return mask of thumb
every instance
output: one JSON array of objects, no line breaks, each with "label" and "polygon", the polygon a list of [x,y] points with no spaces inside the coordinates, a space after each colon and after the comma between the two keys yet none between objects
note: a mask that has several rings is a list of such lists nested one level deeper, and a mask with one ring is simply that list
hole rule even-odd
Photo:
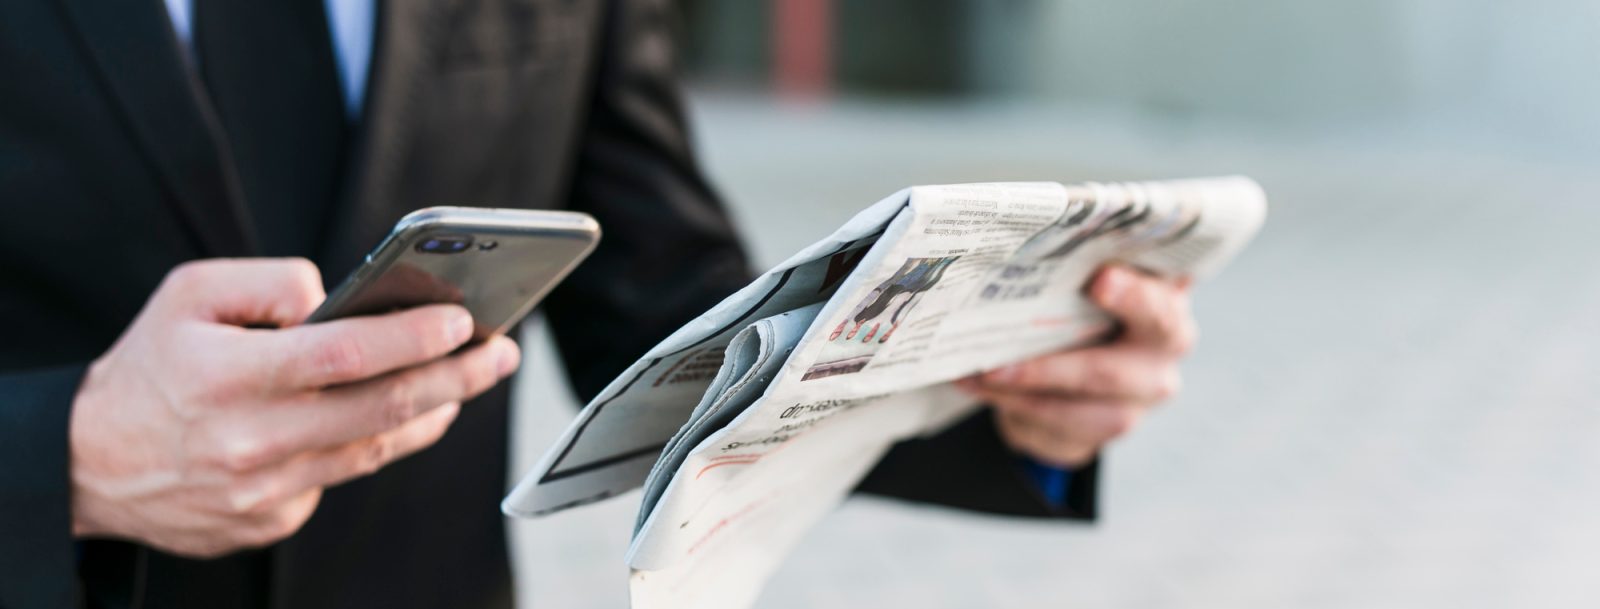
[{"label": "thumb", "polygon": [[177,315],[230,325],[283,327],[301,323],[325,298],[320,273],[314,264],[304,258],[262,258],[258,259],[213,259],[185,263],[170,272],[157,295]]},{"label": "thumb", "polygon": [[1187,285],[1181,281],[1172,281],[1146,275],[1127,267],[1111,266],[1100,271],[1089,287],[1089,295],[1094,302],[1119,320],[1124,329],[1123,340],[1128,343],[1154,348],[1166,353],[1183,354],[1192,346],[1196,333],[1190,309]]}]

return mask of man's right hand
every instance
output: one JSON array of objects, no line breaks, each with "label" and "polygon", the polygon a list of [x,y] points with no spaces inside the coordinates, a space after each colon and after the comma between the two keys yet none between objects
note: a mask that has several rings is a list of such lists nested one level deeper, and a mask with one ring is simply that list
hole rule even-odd
[{"label": "man's right hand", "polygon": [[461,402],[481,393],[515,370],[521,357],[516,344],[503,336],[454,354],[472,335],[472,321],[465,308],[438,304],[390,314],[299,325],[325,298],[316,266],[300,259],[208,260],[186,264],[172,271],[119,341],[91,366],[73,405],[70,430],[73,524],[75,536],[128,538],[174,553],[206,558],[275,542],[292,534],[311,516],[323,488],[365,475],[437,441],[455,418]]}]

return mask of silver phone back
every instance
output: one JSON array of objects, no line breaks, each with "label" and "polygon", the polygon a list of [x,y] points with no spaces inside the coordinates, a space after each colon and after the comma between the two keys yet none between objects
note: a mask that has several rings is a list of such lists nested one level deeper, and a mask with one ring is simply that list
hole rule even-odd
[{"label": "silver phone back", "polygon": [[[307,320],[313,322],[360,315],[378,314],[426,304],[457,303],[470,310],[476,323],[475,340],[503,333],[520,320],[593,249],[600,236],[599,224],[589,215],[576,212],[452,207],[430,207],[411,213],[399,221],[392,232]],[[464,240],[466,248],[453,247]]]}]

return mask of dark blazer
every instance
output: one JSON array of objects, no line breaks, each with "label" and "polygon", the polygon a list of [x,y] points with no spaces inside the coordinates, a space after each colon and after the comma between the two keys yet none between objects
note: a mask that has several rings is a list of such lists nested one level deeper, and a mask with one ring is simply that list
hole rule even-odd
[{"label": "dark blazer", "polygon": [[[214,114],[186,63],[159,0],[8,0],[0,5],[0,338],[0,608],[69,607],[511,607],[511,580],[499,501],[507,484],[507,393],[503,386],[468,406],[439,445],[369,477],[328,490],[317,512],[300,533],[272,547],[206,561],[184,559],[130,543],[106,540],[75,543],[70,531],[69,410],[85,367],[117,338],[167,271],[187,259],[256,255],[257,237]],[[591,396],[647,347],[745,282],[750,275],[733,227],[694,163],[673,78],[668,6],[656,0],[403,0],[383,4],[363,121],[348,160],[343,189],[316,260],[330,283],[339,279],[410,209],[440,204],[566,208],[593,213],[607,233],[599,249],[544,305],[572,383],[581,397]],[[862,486],[864,491],[990,512],[1045,517],[1093,515],[1094,470],[1079,473],[1068,510],[1051,510],[1023,479],[983,414],[937,437],[899,446]]]}]

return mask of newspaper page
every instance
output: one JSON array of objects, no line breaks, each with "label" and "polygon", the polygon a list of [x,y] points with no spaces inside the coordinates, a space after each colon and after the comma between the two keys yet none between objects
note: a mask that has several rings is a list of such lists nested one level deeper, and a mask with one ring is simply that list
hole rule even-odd
[{"label": "newspaper page", "polygon": [[[1167,276],[1209,275],[1246,244],[1265,218],[1265,199],[1258,186],[1244,177],[1120,185],[1017,183],[915,187],[879,202],[835,233],[761,278],[656,348],[588,407],[536,472],[515,489],[505,506],[509,514],[547,512],[644,484],[645,490],[629,559],[634,607],[739,608],[751,604],[769,575],[806,530],[840,501],[896,441],[942,428],[976,406],[947,382],[1025,358],[1098,340],[1115,324],[1081,295],[1082,285],[1105,262],[1122,262]],[[564,455],[586,441],[577,429],[596,419],[597,404],[624,405],[601,420],[611,427],[655,423],[648,431],[630,427],[625,443],[607,435],[589,436],[585,454],[629,454],[621,447],[642,443],[637,463],[606,474],[605,466],[554,480],[582,481],[582,487],[546,483]],[[800,279],[804,289],[783,290],[773,273]],[[665,389],[676,373],[693,379]]]},{"label": "newspaper page", "polygon": [[516,485],[501,507],[509,515],[527,517],[550,513],[608,497],[639,487],[669,441],[703,397],[722,364],[722,350],[751,321],[827,300],[905,205],[909,191],[901,191],[864,210],[831,235],[796,254],[665,339],[625,371],[587,405],[529,475]]}]

